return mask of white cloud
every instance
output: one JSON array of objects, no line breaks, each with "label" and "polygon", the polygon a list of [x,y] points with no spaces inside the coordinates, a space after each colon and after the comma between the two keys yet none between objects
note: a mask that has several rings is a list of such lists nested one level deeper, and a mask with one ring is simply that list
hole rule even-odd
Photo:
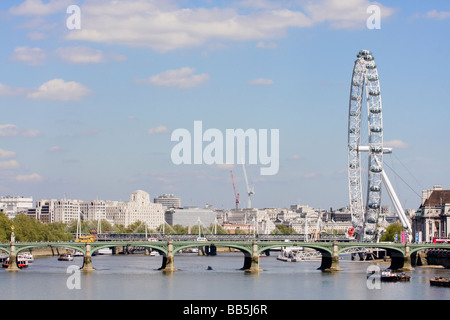
[{"label": "white cloud", "polygon": [[36,173],[32,173],[34,174],[26,175],[17,175],[15,178],[16,181],[21,182],[39,182],[43,180],[43,177],[40,175]]},{"label": "white cloud", "polygon": [[266,40],[285,35],[286,28],[293,27],[303,27],[311,25],[311,20],[301,12],[283,9],[271,10],[264,10],[246,14],[240,14],[236,8],[180,8],[165,2],[153,2],[138,0],[107,2],[100,0],[94,0],[84,4],[81,8],[83,15],[83,28],[74,31],[67,34],[67,39],[133,46],[150,47],[156,51],[163,52],[184,48],[189,48],[202,45],[209,41],[230,41]]},{"label": "white cloud", "polygon": [[296,154],[292,155],[287,158],[290,160],[303,160],[304,158],[303,156]]},{"label": "white cloud", "polygon": [[64,61],[70,63],[78,64],[93,63],[97,63],[104,62],[106,60],[102,51],[83,46],[76,46],[72,47],[57,48],[54,52]]},{"label": "white cloud", "polygon": [[23,94],[26,90],[22,88],[16,88],[10,87],[1,83],[0,84],[0,97],[3,96],[15,96]]},{"label": "white cloud", "polygon": [[0,169],[14,169],[19,167],[19,163],[15,160],[10,160],[8,161],[0,161]]},{"label": "white cloud", "polygon": [[32,137],[36,136],[40,134],[40,131],[39,131],[35,129],[22,130],[17,126],[13,124],[3,124],[5,125],[0,125],[0,137],[15,137],[21,135],[25,137]]},{"label": "white cloud", "polygon": [[444,20],[450,18],[450,11],[442,11],[432,10],[426,13],[426,17],[430,19],[440,20]]},{"label": "white cloud", "polygon": [[190,88],[195,87],[209,80],[209,74],[194,74],[195,69],[187,67],[183,68],[174,70],[169,70],[156,75],[152,76],[146,80],[153,85],[171,87],[178,87],[182,89],[186,89]]},{"label": "white cloud", "polygon": [[226,164],[217,164],[212,167],[220,170],[230,170],[234,168],[234,165],[233,164],[229,164],[225,163]]},{"label": "white cloud", "polygon": [[404,149],[409,147],[409,146],[406,142],[396,139],[398,140],[395,140],[385,141],[384,144],[385,147],[393,148]]},{"label": "white cloud", "polygon": [[[24,47],[16,47],[13,54],[10,57],[11,60],[33,66],[43,65],[46,59],[56,55],[65,62],[73,64],[77,64],[100,63],[108,61],[122,61],[126,60],[126,57],[120,54],[112,52],[105,54],[102,50],[94,49],[84,46],[73,46],[57,48],[55,51],[46,51],[40,48],[32,48],[24,46]],[[1,86],[0,88],[0,95],[1,93]]]},{"label": "white cloud", "polygon": [[245,0],[231,3],[229,8],[214,7],[210,8],[182,8],[172,2],[135,0],[127,0],[110,2],[103,0],[92,0],[82,5],[81,10],[83,17],[83,28],[69,32],[66,36],[68,40],[84,41],[142,47],[149,47],[156,51],[161,52],[200,46],[208,42],[237,41],[256,41],[260,43],[259,47],[266,46],[265,41],[272,41],[284,36],[288,28],[304,28],[323,23],[329,23],[332,28],[366,28],[366,21],[369,16],[366,9],[374,3],[380,7],[381,19],[385,18],[393,14],[394,10],[378,3],[367,0],[326,0],[308,1],[304,0],[284,2],[283,6],[275,1],[261,0]]},{"label": "white cloud", "polygon": [[72,0],[52,0],[45,4],[40,0],[27,0],[18,6],[12,7],[9,12],[16,15],[25,15],[40,16],[63,12],[64,14],[67,7],[72,4]]},{"label": "white cloud", "polygon": [[11,60],[27,64],[27,65],[36,66],[42,65],[47,56],[46,52],[43,50],[39,48],[21,47],[16,47],[14,50],[14,55],[13,53],[10,57]]},{"label": "white cloud", "polygon": [[19,133],[19,129],[16,125],[10,124],[3,124],[5,125],[0,125],[0,137],[13,136],[17,136]]},{"label": "white cloud", "polygon": [[53,146],[47,149],[49,150],[47,151],[52,152],[60,152],[62,150],[60,146]]},{"label": "white cloud", "polygon": [[255,85],[271,85],[273,84],[273,80],[265,78],[259,78],[257,79],[253,79],[248,81],[248,84]]},{"label": "white cloud", "polygon": [[303,175],[303,178],[308,179],[313,179],[320,178],[321,176],[321,174],[320,173],[310,172],[311,173],[307,173]]},{"label": "white cloud", "polygon": [[35,129],[29,129],[21,132],[22,136],[27,137],[34,137],[40,135],[40,131]]},{"label": "white cloud", "polygon": [[16,153],[15,152],[6,150],[0,149],[0,158],[10,158],[15,157]]},{"label": "white cloud", "polygon": [[308,13],[308,15],[314,22],[315,24],[320,23],[329,23],[332,28],[337,29],[361,29],[366,28],[366,21],[370,15],[367,11],[367,8],[371,5],[376,5],[380,8],[381,20],[393,14],[395,10],[384,6],[379,3],[371,2],[368,0],[348,0],[344,1],[340,0],[321,0],[319,1],[311,1],[307,2],[303,9]]},{"label": "white cloud", "polygon": [[91,93],[91,90],[79,83],[72,81],[67,82],[62,79],[53,79],[41,85],[38,89],[34,90],[28,94],[28,98],[33,99],[57,100],[64,101],[79,100],[85,96]]},{"label": "white cloud", "polygon": [[148,129],[148,134],[160,134],[169,132],[169,130],[166,126],[162,125],[156,127]]},{"label": "white cloud", "polygon": [[279,46],[274,42],[269,42],[259,41],[256,46],[257,48],[266,49],[275,49]]}]

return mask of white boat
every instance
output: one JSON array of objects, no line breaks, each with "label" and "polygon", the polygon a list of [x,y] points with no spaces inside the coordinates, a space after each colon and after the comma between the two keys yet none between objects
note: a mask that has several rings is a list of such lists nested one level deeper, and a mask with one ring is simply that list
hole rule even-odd
[{"label": "white boat", "polygon": [[74,259],[72,254],[68,253],[64,253],[62,254],[58,257],[58,261],[73,261],[73,259]]},{"label": "white boat", "polygon": [[292,248],[286,247],[281,249],[281,251],[277,258],[277,260],[288,262],[314,261],[320,261],[322,256],[321,256],[320,252],[319,252],[315,250],[310,250],[302,248],[296,248],[298,247]]},{"label": "white boat", "polygon": [[96,253],[100,255],[103,255],[112,254],[112,249],[110,248],[103,248],[96,251]]},{"label": "white boat", "polygon": [[19,253],[17,259],[23,261],[27,261],[28,263],[32,263],[34,260],[34,258],[32,254],[30,253]]},{"label": "white boat", "polygon": [[151,250],[150,256],[160,256],[160,253],[158,251],[154,250],[152,252]]}]

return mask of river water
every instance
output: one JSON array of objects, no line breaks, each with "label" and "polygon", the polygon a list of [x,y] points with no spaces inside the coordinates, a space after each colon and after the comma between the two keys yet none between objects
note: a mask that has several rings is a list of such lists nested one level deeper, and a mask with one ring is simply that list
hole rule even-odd
[{"label": "river water", "polygon": [[[241,270],[244,260],[242,253],[220,253],[216,256],[198,256],[194,254],[183,254],[175,255],[175,266],[179,271],[167,274],[157,270],[161,265],[162,256],[151,257],[140,254],[128,255],[101,255],[92,257],[93,266],[96,270],[92,273],[72,272],[70,266],[82,266],[82,257],[77,257],[72,261],[57,261],[57,257],[46,257],[38,258],[27,268],[14,273],[9,272],[5,269],[0,269],[0,299],[5,300],[76,300],[124,300],[128,299],[141,300],[310,300],[369,300],[373,299],[396,300],[450,300],[450,288],[433,287],[429,285],[429,278],[436,276],[450,277],[450,270],[444,269],[417,267],[408,274],[412,277],[409,282],[386,283],[382,282],[380,288],[371,288],[366,278],[368,267],[376,264],[372,262],[341,260],[340,265],[343,271],[332,273],[324,273],[317,269],[320,265],[320,261],[314,261],[290,263],[277,260],[275,253],[268,257],[259,258],[262,271],[258,274],[249,274]],[[379,264],[380,269],[385,269],[388,264]]]}]

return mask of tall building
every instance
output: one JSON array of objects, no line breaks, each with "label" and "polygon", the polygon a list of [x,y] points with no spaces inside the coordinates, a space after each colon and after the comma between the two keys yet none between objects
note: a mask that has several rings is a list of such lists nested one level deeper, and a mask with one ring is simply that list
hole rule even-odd
[{"label": "tall building", "polygon": [[199,224],[204,227],[208,227],[212,224],[216,223],[216,219],[217,215],[214,211],[209,208],[201,208],[193,207],[195,208],[171,209],[166,211],[165,216],[166,222],[170,225],[180,225],[184,227],[193,226]]},{"label": "tall building", "polygon": [[106,219],[106,201],[100,200],[90,200],[92,201],[83,202],[80,204],[80,208],[83,220],[97,220],[101,219],[102,220]]},{"label": "tall building", "polygon": [[82,201],[80,200],[65,199],[56,200],[53,204],[54,208],[54,221],[50,222],[59,222],[68,223],[74,220],[78,220],[79,216],[81,212],[81,207]]},{"label": "tall building", "polygon": [[442,190],[442,186],[436,185],[431,189],[422,191],[422,202],[416,213],[412,218],[412,224],[413,236],[417,233],[422,235],[421,240],[419,237],[419,241],[432,242],[433,237],[450,237],[450,190]]},{"label": "tall building", "polygon": [[0,198],[0,206],[5,214],[10,217],[14,217],[16,215],[20,213],[27,213],[28,209],[34,208],[33,207],[33,201],[32,197],[14,196],[16,197],[8,196],[4,196]]},{"label": "tall building", "polygon": [[180,208],[181,206],[181,199],[177,197],[176,197],[172,194],[163,194],[155,198],[154,199],[154,203],[158,203],[162,204],[162,206],[169,208]]},{"label": "tall building", "polygon": [[33,210],[29,210],[29,215],[33,215],[37,219],[44,222],[62,222],[67,223],[71,221],[80,219],[85,221],[92,220],[106,219],[110,224],[121,224],[126,227],[138,221],[145,223],[149,229],[155,229],[164,223],[164,211],[161,204],[157,204],[150,202],[150,197],[148,193],[140,190],[137,190],[131,194],[129,202],[95,200],[87,201],[67,199],[43,199],[36,202],[36,208]]},{"label": "tall building", "polygon": [[162,205],[159,203],[151,203],[149,194],[146,192],[141,190],[137,190],[130,195],[130,201],[126,202],[110,201],[106,202],[105,215],[106,219],[114,224],[121,224],[126,227],[138,221],[145,223],[149,229],[155,229],[164,223],[164,211]]}]

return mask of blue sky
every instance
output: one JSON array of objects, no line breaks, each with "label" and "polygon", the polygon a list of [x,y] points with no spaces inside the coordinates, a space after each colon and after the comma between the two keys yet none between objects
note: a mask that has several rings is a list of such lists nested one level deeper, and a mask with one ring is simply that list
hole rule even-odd
[{"label": "blue sky", "polygon": [[[173,165],[170,155],[175,143],[169,138],[175,129],[184,128],[192,132],[195,119],[202,121],[204,129],[280,129],[280,169],[275,176],[260,176],[259,165],[247,165],[248,178],[255,188],[252,204],[257,207],[286,207],[297,202],[317,208],[342,207],[348,204],[347,169],[347,124],[350,83],[353,64],[359,49],[371,50],[377,63],[382,93],[385,144],[394,147],[394,155],[385,156],[386,170],[405,208],[418,208],[421,190],[437,184],[449,189],[449,109],[450,3],[446,1],[380,1],[290,0],[184,1],[27,0],[0,2],[0,35],[2,42],[0,53],[0,195],[31,196],[35,199],[56,198],[127,200],[132,191],[142,189],[154,196],[164,193],[175,193],[186,206],[212,204],[218,208],[233,208],[234,198],[230,174],[232,168],[243,207],[247,201],[242,166],[198,165]],[[367,29],[367,7],[374,4],[380,8],[381,29]],[[74,4],[80,8],[81,29],[67,29],[67,8]],[[384,202],[390,204],[385,191]]]}]

